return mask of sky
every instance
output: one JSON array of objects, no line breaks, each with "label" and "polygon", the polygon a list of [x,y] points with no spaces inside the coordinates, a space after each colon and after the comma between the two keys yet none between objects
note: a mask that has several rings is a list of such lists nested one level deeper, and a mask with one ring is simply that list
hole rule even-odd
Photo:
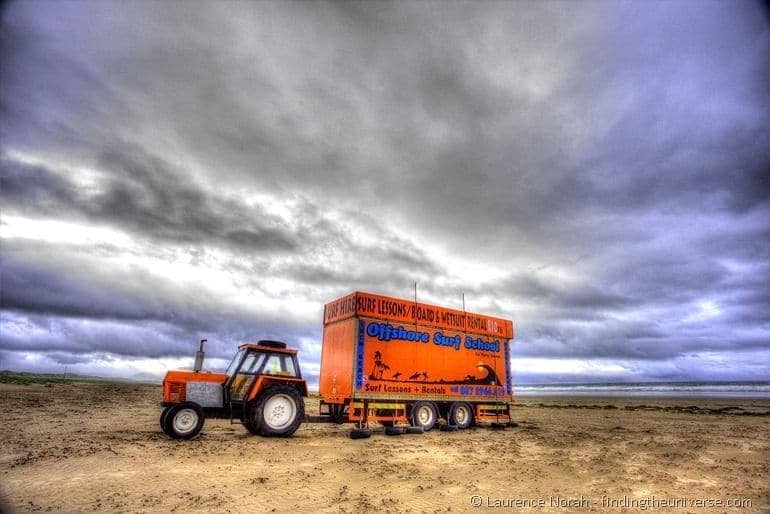
[{"label": "sky", "polygon": [[4,4],[0,36],[0,369],[156,379],[168,369],[191,366],[198,339],[207,338],[207,366],[221,370],[242,340],[280,339],[299,349],[303,373],[313,385],[319,373],[323,304],[356,290],[412,298],[416,281],[419,301],[466,309],[514,320],[512,367],[516,383],[732,380],[770,380],[770,18],[763,3],[745,1],[405,2],[35,2]]}]

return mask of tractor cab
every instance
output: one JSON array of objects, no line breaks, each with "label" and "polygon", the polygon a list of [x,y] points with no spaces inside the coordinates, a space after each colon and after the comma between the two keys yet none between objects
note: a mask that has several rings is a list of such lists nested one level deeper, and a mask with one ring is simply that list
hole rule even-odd
[{"label": "tractor cab", "polygon": [[306,384],[302,378],[297,357],[297,349],[288,349],[286,344],[282,342],[263,340],[256,344],[248,343],[241,345],[232,360],[226,371],[227,379],[224,386],[226,400],[231,406],[236,407],[254,399],[256,395],[265,385],[277,383],[288,383],[298,387],[303,396],[307,396]]},{"label": "tractor cab", "polygon": [[236,423],[242,423],[251,433],[267,436],[289,436],[296,430],[304,419],[304,403],[302,398],[308,395],[306,382],[302,377],[297,356],[297,350],[288,348],[284,342],[262,340],[257,343],[245,343],[240,346],[224,374],[202,371],[204,339],[196,356],[194,369],[190,371],[168,371],[163,383],[163,410],[160,420],[162,430],[173,438],[192,438],[201,430],[205,417],[225,418]]}]

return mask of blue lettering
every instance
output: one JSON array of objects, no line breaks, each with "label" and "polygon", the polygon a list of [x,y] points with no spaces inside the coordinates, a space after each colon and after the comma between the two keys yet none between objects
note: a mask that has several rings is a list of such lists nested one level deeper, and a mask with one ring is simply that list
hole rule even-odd
[{"label": "blue lettering", "polygon": [[485,351],[494,352],[498,352],[500,345],[499,341],[486,341],[481,338],[474,338],[470,336],[466,336],[464,346],[468,349]]},{"label": "blue lettering", "polygon": [[379,341],[402,340],[420,342],[428,342],[429,338],[429,334],[424,332],[406,330],[402,325],[395,328],[389,324],[383,323],[370,322],[366,327],[366,334],[370,337],[376,337]]},{"label": "blue lettering", "polygon": [[495,390],[488,386],[476,386],[475,389],[474,394],[480,396],[491,396],[495,395]]},{"label": "blue lettering", "polygon": [[433,340],[436,345],[451,347],[459,351],[461,341],[461,337],[459,335],[451,337],[447,336],[444,336],[442,332],[435,332]]}]

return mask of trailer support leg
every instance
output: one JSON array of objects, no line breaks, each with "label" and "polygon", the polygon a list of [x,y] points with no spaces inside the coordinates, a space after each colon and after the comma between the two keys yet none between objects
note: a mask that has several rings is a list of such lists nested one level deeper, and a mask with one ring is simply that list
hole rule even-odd
[{"label": "trailer support leg", "polygon": [[368,402],[366,401],[363,402],[362,416],[361,420],[359,422],[359,428],[368,428],[368,415],[369,413]]}]

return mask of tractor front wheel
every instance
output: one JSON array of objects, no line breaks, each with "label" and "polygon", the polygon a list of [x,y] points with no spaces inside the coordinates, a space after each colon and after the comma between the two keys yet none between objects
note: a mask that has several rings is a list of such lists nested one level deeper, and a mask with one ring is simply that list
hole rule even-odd
[{"label": "tractor front wheel", "polygon": [[270,436],[287,437],[293,434],[300,426],[305,416],[304,404],[297,390],[289,385],[276,385],[267,388],[251,406],[248,413],[247,428],[264,436]]},{"label": "tractor front wheel", "polygon": [[179,439],[190,439],[199,433],[203,426],[205,418],[202,408],[194,402],[185,402],[167,408],[162,416],[163,431],[172,438]]},{"label": "tractor front wheel", "polygon": [[165,432],[165,419],[168,413],[173,407],[174,406],[168,406],[163,409],[163,410],[160,417],[160,425],[161,429]]}]

